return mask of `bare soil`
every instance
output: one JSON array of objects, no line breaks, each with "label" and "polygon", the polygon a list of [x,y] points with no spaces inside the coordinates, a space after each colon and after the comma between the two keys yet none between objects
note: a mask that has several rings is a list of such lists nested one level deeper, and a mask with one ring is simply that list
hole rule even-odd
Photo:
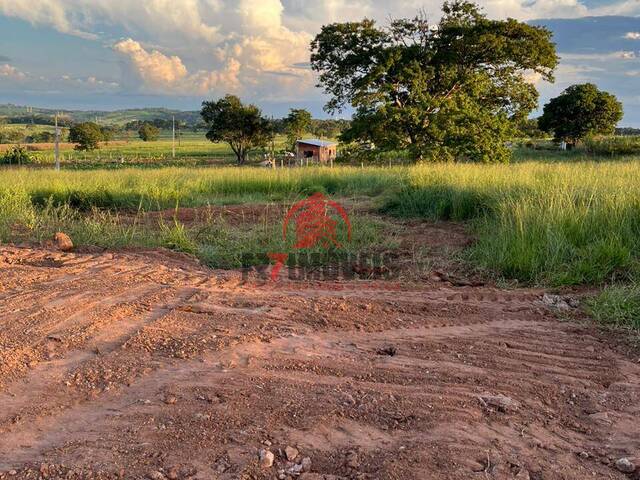
[{"label": "bare soil", "polygon": [[[283,278],[277,282],[244,281],[239,273],[207,270],[191,259],[163,252],[61,253],[45,249],[4,247],[0,248],[0,479],[259,479],[268,478],[335,479],[635,479],[618,471],[613,463],[622,456],[640,462],[640,366],[638,353],[623,343],[619,335],[603,332],[588,322],[560,317],[541,302],[542,291],[531,289],[503,290],[489,286],[455,286],[450,282],[294,282]],[[260,449],[275,454],[272,467],[260,466]],[[287,461],[285,447],[295,447],[300,453]]]}]

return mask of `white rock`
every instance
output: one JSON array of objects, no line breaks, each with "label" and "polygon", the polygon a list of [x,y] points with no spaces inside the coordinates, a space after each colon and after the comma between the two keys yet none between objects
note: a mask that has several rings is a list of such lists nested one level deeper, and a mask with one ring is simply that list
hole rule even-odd
[{"label": "white rock", "polygon": [[295,448],[288,445],[285,449],[286,458],[290,461],[294,461],[300,452]]},{"label": "white rock", "polygon": [[621,472],[626,473],[632,473],[634,472],[636,468],[634,464],[627,458],[619,458],[615,463],[616,468]]}]

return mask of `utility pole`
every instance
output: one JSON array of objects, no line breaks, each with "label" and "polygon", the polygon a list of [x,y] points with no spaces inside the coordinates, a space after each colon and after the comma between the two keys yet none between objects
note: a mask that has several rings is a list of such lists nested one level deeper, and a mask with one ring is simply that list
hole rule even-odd
[{"label": "utility pole", "polygon": [[172,158],[176,159],[175,158],[175,132],[176,134],[175,125],[175,116],[173,116],[172,119]]},{"label": "utility pole", "polygon": [[60,132],[58,126],[58,112],[56,112],[55,117],[55,146],[54,150],[55,160],[55,170],[58,171],[60,170],[59,147],[59,142]]}]

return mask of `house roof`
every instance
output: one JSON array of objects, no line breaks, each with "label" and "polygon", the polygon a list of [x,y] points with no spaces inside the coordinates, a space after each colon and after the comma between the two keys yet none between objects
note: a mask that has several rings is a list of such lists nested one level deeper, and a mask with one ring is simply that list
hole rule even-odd
[{"label": "house roof", "polygon": [[317,139],[305,139],[301,140],[297,140],[297,142],[296,143],[309,145],[321,147],[325,147],[337,145],[337,143],[335,142],[328,141]]}]

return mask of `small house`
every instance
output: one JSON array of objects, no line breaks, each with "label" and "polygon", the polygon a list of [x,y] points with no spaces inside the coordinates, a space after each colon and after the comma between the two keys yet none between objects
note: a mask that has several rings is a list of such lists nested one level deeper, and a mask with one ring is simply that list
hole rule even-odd
[{"label": "small house", "polygon": [[323,164],[331,163],[335,160],[337,153],[337,143],[318,139],[305,139],[296,141],[296,157],[300,162],[309,161],[315,162]]}]

